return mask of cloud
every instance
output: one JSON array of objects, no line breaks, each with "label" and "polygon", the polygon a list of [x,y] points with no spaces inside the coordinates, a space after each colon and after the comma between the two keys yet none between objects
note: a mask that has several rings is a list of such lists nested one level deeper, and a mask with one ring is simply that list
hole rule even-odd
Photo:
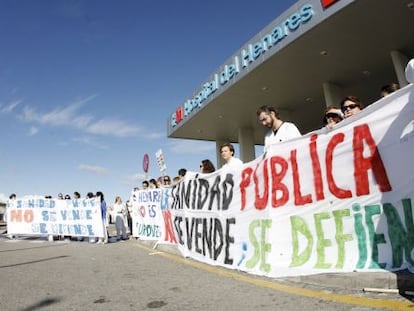
[{"label": "cloud", "polygon": [[108,145],[102,144],[97,141],[91,137],[89,137],[83,136],[85,137],[81,137],[73,138],[72,141],[79,144],[86,145],[87,145],[98,148],[98,149],[102,149],[104,150],[109,149]]},{"label": "cloud", "polygon": [[168,143],[168,147],[173,153],[178,154],[215,154],[215,149],[216,147],[214,142],[207,142],[192,140],[169,140]]},{"label": "cloud", "polygon": [[86,132],[97,135],[107,135],[119,137],[131,137],[142,136],[148,131],[135,126],[131,125],[126,122],[118,120],[106,120],[102,119],[90,124],[85,128]]},{"label": "cloud", "polygon": [[136,126],[126,121],[114,119],[103,119],[95,120],[93,116],[79,113],[79,109],[86,103],[94,99],[97,95],[92,95],[88,97],[77,101],[65,107],[56,108],[49,112],[43,114],[28,106],[24,107],[20,116],[21,119],[26,122],[34,122],[42,125],[55,126],[65,126],[75,128],[90,134],[106,136],[121,137],[139,137],[151,139],[156,139],[167,136],[162,132],[153,132],[149,133],[147,129]]},{"label": "cloud", "polygon": [[21,119],[28,122],[35,122],[43,125],[62,126],[62,125],[69,126],[73,126],[79,128],[87,126],[91,121],[93,117],[86,115],[76,115],[79,108],[96,97],[96,95],[93,95],[86,98],[78,100],[66,107],[61,108],[57,108],[47,113],[42,114],[37,112],[32,108],[28,106],[24,107]]},{"label": "cloud", "polygon": [[37,134],[39,130],[35,127],[33,126],[29,129],[28,136],[33,136]]},{"label": "cloud", "polygon": [[24,101],[20,99],[21,100],[16,100],[4,106],[5,107],[0,106],[0,113],[9,113],[13,112],[14,108],[15,108]]},{"label": "cloud", "polygon": [[81,164],[78,168],[80,169],[78,170],[94,173],[100,175],[104,175],[108,173],[108,170],[105,168],[97,166],[94,166]]},{"label": "cloud", "polygon": [[148,132],[147,130],[146,136],[147,138],[152,140],[153,139],[158,139],[167,137],[166,131],[158,132]]}]

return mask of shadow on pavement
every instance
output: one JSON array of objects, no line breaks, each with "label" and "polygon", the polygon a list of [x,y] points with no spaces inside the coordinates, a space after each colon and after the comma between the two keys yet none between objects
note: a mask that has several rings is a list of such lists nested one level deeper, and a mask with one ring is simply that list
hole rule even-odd
[{"label": "shadow on pavement", "polygon": [[43,308],[59,302],[60,300],[61,299],[53,298],[47,298],[45,299],[44,299],[35,304],[22,309],[18,309],[21,311],[32,311],[39,310]]},{"label": "shadow on pavement", "polygon": [[42,262],[59,259],[70,257],[65,255],[63,256],[59,256],[53,257],[37,260],[20,263],[15,264],[7,265],[0,266],[0,268],[5,268],[18,266],[30,264]]}]

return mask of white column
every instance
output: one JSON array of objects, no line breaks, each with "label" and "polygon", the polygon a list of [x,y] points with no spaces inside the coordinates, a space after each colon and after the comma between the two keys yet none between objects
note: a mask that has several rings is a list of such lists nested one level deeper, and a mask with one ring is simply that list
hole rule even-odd
[{"label": "white column", "polygon": [[254,135],[253,130],[250,128],[239,128],[238,135],[239,143],[240,155],[238,156],[244,163],[249,162],[255,159],[255,152]]},{"label": "white column", "polygon": [[391,56],[394,67],[398,81],[400,87],[404,87],[408,84],[405,78],[405,68],[409,60],[407,56],[396,50],[392,50],[394,51],[391,51]]},{"label": "white column", "polygon": [[339,108],[341,100],[345,97],[342,93],[342,89],[338,86],[332,83],[328,82],[324,82],[322,86],[323,86],[323,89],[326,107],[331,106],[335,106]]}]

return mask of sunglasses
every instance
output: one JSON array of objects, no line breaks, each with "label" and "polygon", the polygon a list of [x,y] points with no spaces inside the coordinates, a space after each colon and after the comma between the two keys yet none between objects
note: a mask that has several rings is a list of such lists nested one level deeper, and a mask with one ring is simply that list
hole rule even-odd
[{"label": "sunglasses", "polygon": [[168,179],[164,179],[164,182],[170,182],[170,180]]},{"label": "sunglasses", "polygon": [[343,111],[341,112],[344,112],[348,110],[348,109],[352,109],[351,110],[357,107],[359,107],[359,105],[357,104],[350,104],[352,105],[343,106],[341,110]]}]

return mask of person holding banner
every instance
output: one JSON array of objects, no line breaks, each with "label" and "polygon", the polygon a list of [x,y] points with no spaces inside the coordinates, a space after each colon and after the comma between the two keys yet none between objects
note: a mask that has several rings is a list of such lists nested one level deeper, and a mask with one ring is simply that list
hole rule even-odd
[{"label": "person holding banner", "polygon": [[130,200],[127,200],[126,203],[127,217],[128,231],[129,229],[130,238],[132,238],[133,225],[132,216],[132,204]]},{"label": "person holding banner", "polygon": [[145,181],[142,181],[142,190],[147,190],[149,186],[149,182],[147,180],[143,180]]},{"label": "person holding banner", "polygon": [[171,186],[171,180],[170,176],[166,175],[162,177],[162,186]]},{"label": "person holding banner", "polygon": [[153,178],[152,177],[149,181],[149,189],[154,189],[159,188],[158,185],[157,180]]},{"label": "person holding banner", "polygon": [[[12,193],[9,197],[9,201],[6,206],[5,214],[4,215],[4,219],[3,219],[7,224],[7,207],[10,203],[10,205],[14,205],[15,200],[16,202],[17,197],[15,193]],[[11,234],[7,234],[8,233],[7,227],[6,229],[7,238],[12,239],[15,237]]]},{"label": "person holding banner", "polygon": [[207,174],[210,173],[214,172],[215,170],[214,164],[208,159],[206,159],[201,161],[200,168],[201,173]]},{"label": "person holding banner", "polygon": [[381,87],[380,95],[381,97],[385,97],[390,94],[396,91],[401,88],[400,87],[399,84],[393,82],[387,85],[383,85],[385,86]]},{"label": "person holding banner", "polygon": [[181,167],[178,171],[178,176],[181,176],[179,177],[184,178],[186,174],[187,170],[188,169],[182,168]]},{"label": "person holding banner", "polygon": [[227,167],[235,167],[240,166],[244,163],[241,160],[235,157],[234,156],[235,151],[234,147],[231,143],[227,142],[228,143],[223,143],[220,147],[220,153],[222,158],[225,162],[225,163],[222,167],[222,168]]},{"label": "person holding banner", "polygon": [[338,123],[343,120],[343,115],[342,111],[338,108],[334,106],[329,106],[325,109],[325,113],[323,122],[327,129],[331,129]]},{"label": "person holding banner", "polygon": [[126,232],[126,227],[127,223],[126,216],[127,213],[125,205],[122,202],[121,196],[117,196],[115,199],[114,206],[113,204],[113,209],[116,215],[115,222],[116,231],[117,235],[117,240],[125,240],[127,239]]},{"label": "person holding banner", "polygon": [[362,102],[356,97],[354,96],[346,96],[341,102],[341,109],[344,114],[344,118],[347,118],[357,114],[361,112],[363,108]]},{"label": "person holding banner", "polygon": [[257,111],[257,115],[261,124],[270,129],[265,136],[264,143],[264,152],[266,153],[270,145],[282,142],[295,138],[302,136],[296,125],[290,122],[285,122],[281,120],[279,115],[279,111],[273,107],[264,105],[260,107]]}]

